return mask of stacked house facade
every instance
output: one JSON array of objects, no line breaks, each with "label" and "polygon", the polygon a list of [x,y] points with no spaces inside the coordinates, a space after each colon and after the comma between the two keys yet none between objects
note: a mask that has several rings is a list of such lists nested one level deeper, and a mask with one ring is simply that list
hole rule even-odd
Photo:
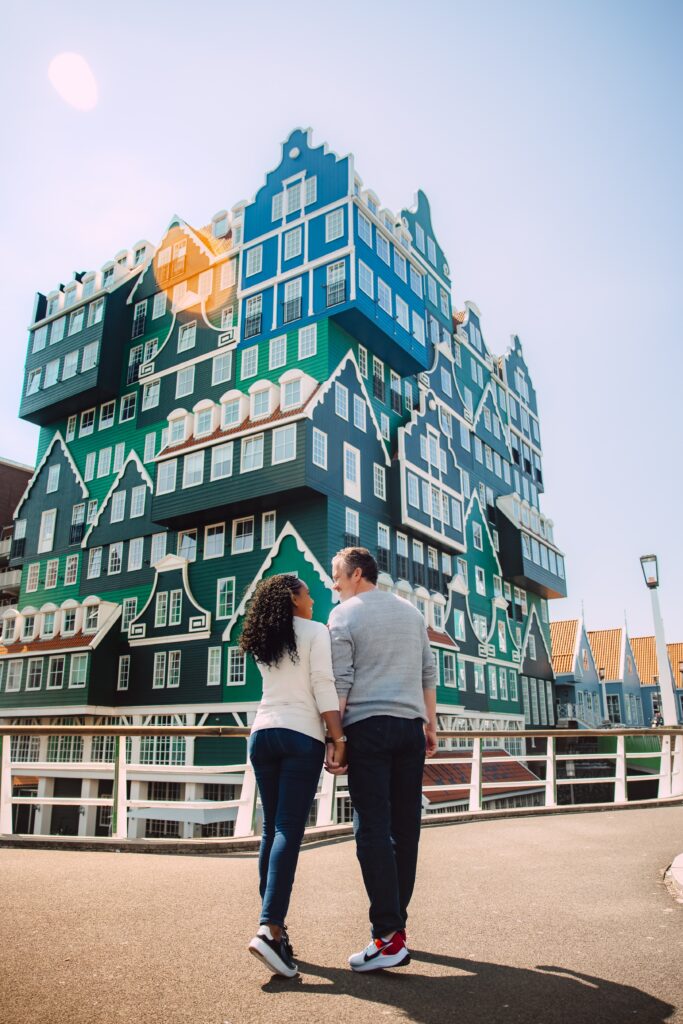
[{"label": "stacked house facade", "polygon": [[[22,571],[18,605],[3,612],[0,658],[0,713],[4,721],[98,724],[248,724],[260,697],[260,672],[237,646],[247,602],[263,575],[292,571],[306,580],[323,621],[333,605],[330,560],[343,545],[360,544],[374,552],[380,568],[379,586],[413,601],[425,617],[437,667],[439,724],[444,728],[495,730],[555,725],[548,600],[566,595],[564,559],[540,503],[544,488],[537,400],[518,337],[502,357],[488,349],[476,305],[453,311],[449,265],[436,237],[426,196],[420,191],[414,207],[393,213],[360,179],[352,156],[339,157],[298,129],[284,143],[278,164],[252,199],[221,211],[201,230],[174,216],[158,246],[145,241],[36,300],[19,415],[41,426],[36,468],[16,508],[10,565]],[[226,799],[239,793],[242,776],[206,773],[206,767],[245,762],[243,740],[159,739],[130,741],[131,798]],[[97,796],[111,792],[111,742],[54,737],[13,742],[14,774],[42,795]],[[228,835],[236,812],[131,812],[130,835]],[[107,813],[44,807],[37,831],[107,832]],[[83,772],[59,772],[65,762],[83,764]],[[342,790],[335,815],[349,813]],[[524,753],[519,740],[508,751]]]}]

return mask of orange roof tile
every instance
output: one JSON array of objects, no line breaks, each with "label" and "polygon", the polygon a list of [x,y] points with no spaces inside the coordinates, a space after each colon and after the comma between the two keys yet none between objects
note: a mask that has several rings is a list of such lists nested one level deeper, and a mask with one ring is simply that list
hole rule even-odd
[{"label": "orange roof tile", "polygon": [[[469,795],[468,787],[471,776],[471,764],[438,764],[438,759],[459,758],[471,758],[472,750],[439,750],[432,760],[425,764],[423,774],[423,786],[443,785],[443,789],[426,793],[425,797],[431,805],[466,799]],[[503,750],[482,750],[482,785],[485,792],[487,783],[509,781],[511,785],[488,790],[484,795],[492,797],[521,790],[527,793],[532,787],[520,787],[518,783],[526,781],[537,781],[540,787],[544,783],[531,771]],[[495,763],[487,762],[489,758],[496,758]]]},{"label": "orange roof tile", "polygon": [[576,633],[579,619],[571,620],[563,620],[550,623],[552,659],[553,671],[555,675],[570,674],[573,668],[574,653],[576,642]]},{"label": "orange roof tile", "polygon": [[213,229],[211,223],[199,229],[193,229],[197,235],[212,252],[217,255],[229,251],[232,247],[232,233],[231,231],[225,236],[218,238],[213,235]]},{"label": "orange roof tile", "polygon": [[453,310],[452,317],[454,322],[459,325],[463,323],[466,317],[466,311],[459,311]]},{"label": "orange roof tile", "polygon": [[[659,673],[656,653],[655,636],[645,636],[643,637],[630,638],[639,677],[643,685],[651,685],[656,682]],[[672,643],[667,645],[669,660],[676,686],[683,689],[683,643]]]},{"label": "orange roof tile", "polygon": [[604,679],[608,681],[621,679],[620,670],[622,639],[622,628],[605,630],[589,631],[587,634],[599,676],[604,669]]},{"label": "orange roof tile", "polygon": [[447,633],[438,631],[428,626],[427,631],[429,640],[434,643],[456,648],[457,646],[450,636]]},{"label": "orange roof tile", "polygon": [[31,641],[19,641],[6,645],[0,645],[0,656],[16,657],[27,654],[44,654],[56,650],[76,648],[86,648],[90,645],[96,634],[94,633],[87,634],[81,632],[68,636],[63,636],[58,634],[48,639],[39,639]]}]

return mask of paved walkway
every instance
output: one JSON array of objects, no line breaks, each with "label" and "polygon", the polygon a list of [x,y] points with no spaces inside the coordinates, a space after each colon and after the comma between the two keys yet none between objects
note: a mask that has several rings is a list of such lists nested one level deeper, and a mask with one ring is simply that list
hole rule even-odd
[{"label": "paved walkway", "polygon": [[289,924],[302,975],[293,981],[274,979],[244,950],[257,918],[255,857],[198,857],[10,849],[0,849],[0,1023],[5,1024],[186,1024],[294,1024],[376,1024],[383,1020],[432,1024],[650,1024],[683,1021],[683,906],[662,882],[662,872],[683,848],[683,806],[640,810],[478,822],[423,831],[420,872],[408,931],[414,959],[408,968],[382,975],[354,975],[344,966],[347,955],[367,942],[366,904],[352,842],[346,841],[302,850]]}]

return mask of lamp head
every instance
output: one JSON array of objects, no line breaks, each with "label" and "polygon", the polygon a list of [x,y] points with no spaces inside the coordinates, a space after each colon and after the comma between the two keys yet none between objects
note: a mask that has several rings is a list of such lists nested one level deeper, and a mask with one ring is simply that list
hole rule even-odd
[{"label": "lamp head", "polygon": [[655,589],[659,585],[657,556],[653,554],[641,556],[640,560],[645,582],[649,589]]}]

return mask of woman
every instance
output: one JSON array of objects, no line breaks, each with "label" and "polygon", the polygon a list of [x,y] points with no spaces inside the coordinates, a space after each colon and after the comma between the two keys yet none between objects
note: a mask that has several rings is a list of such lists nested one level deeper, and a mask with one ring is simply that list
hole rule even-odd
[{"label": "woman", "polygon": [[326,625],[312,621],[313,600],[305,583],[293,574],[282,574],[265,579],[258,585],[247,615],[240,642],[241,649],[254,656],[263,678],[263,696],[253,724],[249,744],[249,755],[259,789],[263,811],[263,828],[259,859],[260,892],[262,903],[259,931],[249,944],[249,951],[277,973],[292,978],[298,971],[285,927],[285,923],[303,832],[316,791],[325,755],[324,720],[328,730],[329,764],[345,765],[345,745],[332,669],[330,640]]}]

